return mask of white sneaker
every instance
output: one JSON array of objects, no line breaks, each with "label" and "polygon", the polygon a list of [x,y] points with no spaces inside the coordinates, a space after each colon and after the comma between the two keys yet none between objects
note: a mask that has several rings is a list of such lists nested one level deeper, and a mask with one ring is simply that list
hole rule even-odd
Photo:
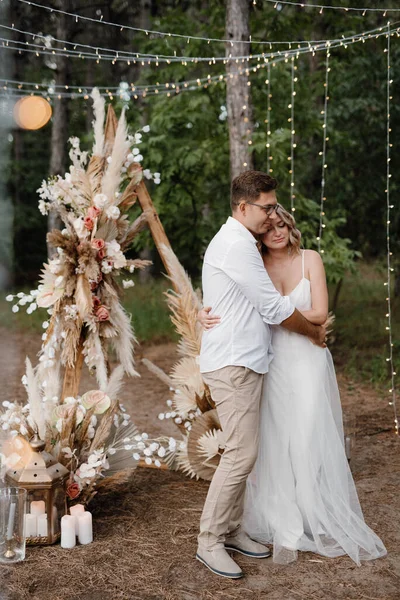
[{"label": "white sneaker", "polygon": [[231,551],[235,551],[247,556],[255,558],[268,558],[271,554],[270,550],[262,544],[253,540],[244,532],[242,530],[234,536],[226,536],[225,543],[225,549]]},{"label": "white sneaker", "polygon": [[240,568],[230,556],[223,547],[219,547],[213,550],[206,550],[199,547],[196,554],[196,559],[198,560],[214,573],[223,577],[235,579],[243,578],[243,572]]}]

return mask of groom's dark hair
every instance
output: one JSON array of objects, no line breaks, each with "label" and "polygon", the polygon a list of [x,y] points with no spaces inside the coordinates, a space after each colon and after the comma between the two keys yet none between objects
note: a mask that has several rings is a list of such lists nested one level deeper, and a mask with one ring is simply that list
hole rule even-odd
[{"label": "groom's dark hair", "polygon": [[267,193],[277,188],[278,184],[276,179],[263,172],[253,170],[249,170],[242,173],[233,179],[231,187],[231,207],[233,211],[242,199],[243,200],[253,201],[257,200],[260,194],[264,192]]}]

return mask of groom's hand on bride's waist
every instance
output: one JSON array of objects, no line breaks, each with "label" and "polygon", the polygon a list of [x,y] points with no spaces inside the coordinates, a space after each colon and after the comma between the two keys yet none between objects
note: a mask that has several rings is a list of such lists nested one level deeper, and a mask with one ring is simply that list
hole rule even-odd
[{"label": "groom's hand on bride's waist", "polygon": [[220,317],[215,315],[211,315],[212,307],[205,307],[198,312],[197,319],[205,330],[211,329],[216,325],[220,323],[221,319]]}]

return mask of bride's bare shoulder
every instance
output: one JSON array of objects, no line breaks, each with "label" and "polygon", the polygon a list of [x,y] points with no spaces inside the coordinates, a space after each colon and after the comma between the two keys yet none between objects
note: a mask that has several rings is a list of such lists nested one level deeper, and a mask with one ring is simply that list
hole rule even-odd
[{"label": "bride's bare shoulder", "polygon": [[305,250],[304,251],[304,257],[305,259],[313,264],[320,264],[322,263],[322,259],[320,255],[317,251],[309,249]]}]

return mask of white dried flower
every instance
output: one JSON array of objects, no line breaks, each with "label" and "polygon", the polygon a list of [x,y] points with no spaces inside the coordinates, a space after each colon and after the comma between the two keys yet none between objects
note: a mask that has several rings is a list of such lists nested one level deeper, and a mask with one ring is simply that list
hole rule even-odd
[{"label": "white dried flower", "polygon": [[128,289],[132,287],[134,287],[135,283],[131,280],[124,280],[122,281],[123,287],[124,289]]},{"label": "white dried flower", "polygon": [[94,206],[100,209],[103,209],[107,204],[108,203],[108,199],[106,195],[104,194],[96,194],[93,200]]}]

